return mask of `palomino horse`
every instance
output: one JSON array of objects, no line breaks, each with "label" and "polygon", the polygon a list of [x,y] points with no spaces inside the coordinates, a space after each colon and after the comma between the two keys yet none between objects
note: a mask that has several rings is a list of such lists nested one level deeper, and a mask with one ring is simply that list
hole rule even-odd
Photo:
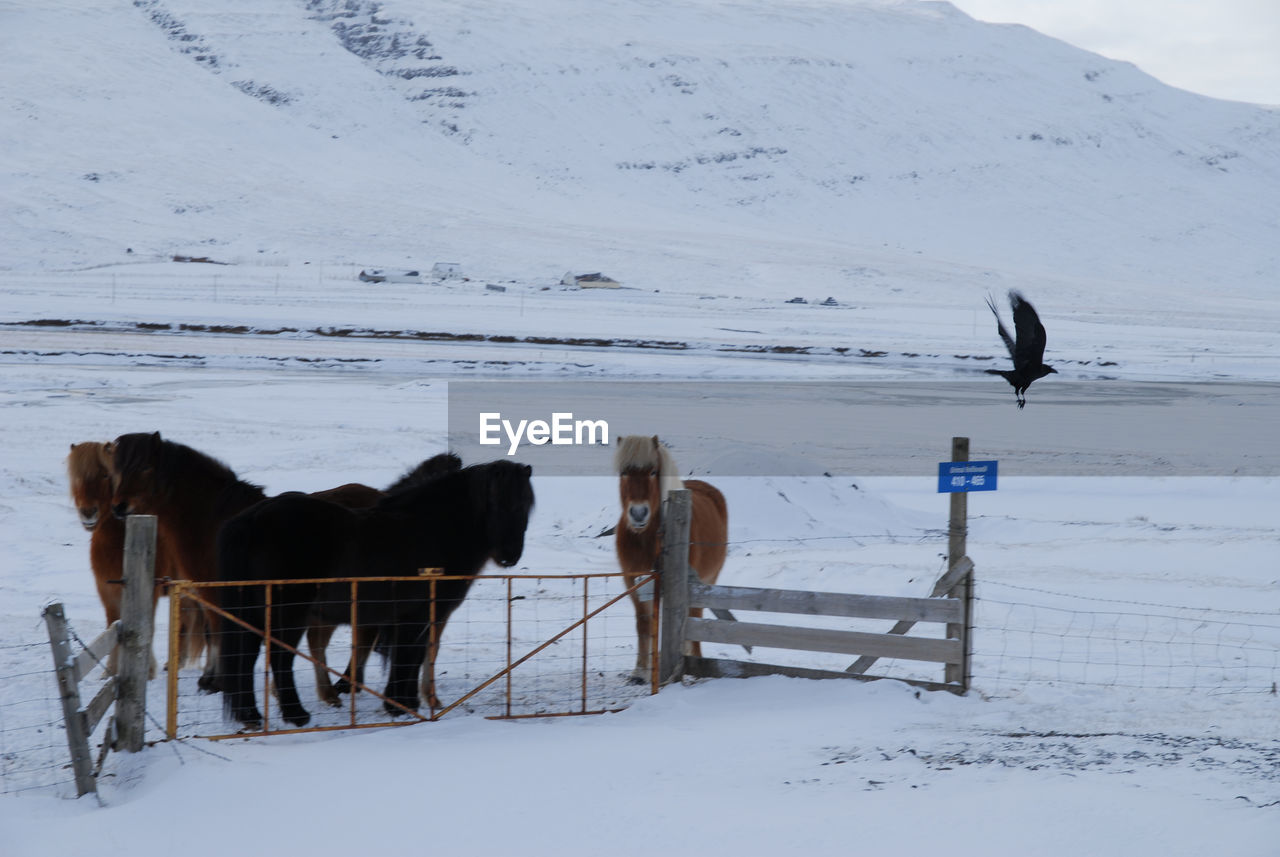
[{"label": "palomino horse", "polygon": [[[300,493],[288,493],[257,504],[228,520],[218,536],[219,579],[233,581],[365,577],[354,619],[359,628],[376,627],[390,664],[385,707],[391,715],[418,710],[420,668],[430,661],[431,622],[440,629],[474,582],[472,577],[434,582],[416,575],[419,568],[438,567],[447,575],[476,575],[490,559],[504,568],[514,565],[522,556],[526,529],[534,498],[528,466],[502,460],[473,466],[388,493],[371,510],[355,511]],[[299,728],[311,720],[298,697],[292,671],[293,651],[308,621],[316,614],[331,624],[352,621],[351,585],[344,582],[273,584],[270,608],[262,586],[232,586],[223,591],[223,608],[249,627],[229,622],[221,650],[220,681],[229,715],[254,730],[263,724],[253,688],[253,668],[262,646],[261,630],[269,620],[273,635],[286,645],[271,646],[270,665],[283,719]]]},{"label": "palomino horse", "polygon": [[[672,490],[687,489],[691,492],[689,564],[703,583],[714,584],[719,575],[727,552],[727,509],[724,497],[714,486],[700,480],[681,480],[670,450],[656,437],[633,435],[619,438],[614,464],[620,477],[621,516],[616,527],[616,553],[628,587],[633,586],[636,578],[652,571],[661,548],[661,513],[663,501]],[[631,592],[631,599],[635,610],[638,641],[636,666],[630,678],[634,684],[650,681],[653,601],[642,601],[637,592]],[[700,643],[693,642],[689,654],[701,656]],[[692,608],[689,615],[701,616],[701,608]]]},{"label": "palomino horse", "polygon": [[[125,524],[110,513],[111,488],[109,466],[102,442],[71,444],[67,462],[70,492],[82,525],[90,534],[90,562],[98,594],[106,615],[107,627],[120,618],[123,593],[123,558],[125,538]],[[204,647],[202,613],[197,609],[189,609],[182,612],[181,643],[181,665],[197,661]],[[155,576],[158,585],[163,578],[175,576],[175,567],[168,543],[162,539],[157,539],[155,555]],[[112,649],[105,669],[112,674],[116,673],[118,648]],[[158,668],[153,652],[150,659],[150,677],[154,678]],[[161,586],[157,585],[153,598],[153,612],[161,591]]]}]

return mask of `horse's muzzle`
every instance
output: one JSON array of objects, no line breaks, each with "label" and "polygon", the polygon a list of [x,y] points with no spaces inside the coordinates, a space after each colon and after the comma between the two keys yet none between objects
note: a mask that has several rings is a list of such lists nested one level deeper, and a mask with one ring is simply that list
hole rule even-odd
[{"label": "horse's muzzle", "polygon": [[78,510],[79,518],[83,528],[88,531],[94,530],[98,521],[98,510],[94,508],[92,509],[82,509]]},{"label": "horse's muzzle", "polygon": [[650,506],[646,503],[641,504],[633,504],[628,506],[627,515],[627,526],[634,531],[642,531],[648,525],[650,517]]},{"label": "horse's muzzle", "polygon": [[111,507],[112,514],[118,519],[122,520],[128,517],[129,513],[129,507],[127,503],[121,503],[115,504]]}]

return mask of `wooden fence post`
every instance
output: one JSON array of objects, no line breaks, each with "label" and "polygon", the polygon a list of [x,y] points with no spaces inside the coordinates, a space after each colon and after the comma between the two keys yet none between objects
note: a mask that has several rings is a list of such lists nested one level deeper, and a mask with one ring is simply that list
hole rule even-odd
[{"label": "wooden fence post", "polygon": [[126,534],[124,554],[124,591],[122,603],[120,638],[119,680],[116,713],[118,749],[131,752],[140,751],[144,745],[146,702],[146,689],[152,658],[154,571],[156,533],[156,517],[148,515],[130,515],[126,520]]},{"label": "wooden fence post", "polygon": [[62,603],[55,603],[46,607],[43,614],[47,625],[63,710],[67,738],[78,796],[91,792],[96,793],[96,780],[93,774],[93,765],[88,742],[89,735],[81,709],[76,664],[72,652],[65,612]]},{"label": "wooden fence post", "polygon": [[687,488],[669,492],[664,504],[662,523],[662,546],[659,558],[660,612],[659,683],[665,684],[682,679],[684,670],[685,624],[688,617],[690,568],[688,563],[691,509],[691,493]]},{"label": "wooden fence post", "polygon": [[[970,646],[968,638],[970,619],[970,602],[972,586],[972,573],[970,569],[947,595],[953,597],[957,595],[963,599],[965,604],[965,615],[963,623],[946,625],[946,638],[961,640],[964,654],[962,664],[949,664],[945,667],[944,680],[968,688]],[[948,538],[948,573],[952,572],[967,556],[967,493],[963,491],[950,493],[950,516]],[[953,437],[950,462],[969,461],[969,437]]]}]

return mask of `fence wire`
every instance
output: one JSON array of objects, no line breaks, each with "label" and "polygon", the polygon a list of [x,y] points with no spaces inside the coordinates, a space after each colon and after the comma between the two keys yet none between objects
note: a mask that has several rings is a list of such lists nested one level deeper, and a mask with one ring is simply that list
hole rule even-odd
[{"label": "fence wire", "polygon": [[1275,693],[1280,679],[1280,616],[1267,612],[1230,610],[1097,598],[978,579],[975,613],[974,681],[983,691],[998,692],[1031,683],[1062,684],[1133,689],[1193,691],[1211,694]]},{"label": "fence wire", "polygon": [[[618,710],[651,691],[647,685],[633,685],[627,680],[635,659],[636,634],[633,611],[625,596],[621,575],[500,576],[481,575],[446,624],[435,662],[436,691],[446,716],[463,713],[494,717],[548,716]],[[221,695],[208,695],[198,690],[199,669],[183,669],[178,675],[176,732],[180,736],[220,735],[240,729],[226,718]],[[312,718],[307,728],[340,728],[352,723],[350,696],[344,695],[336,708],[320,700],[314,665],[304,657],[294,657],[293,672],[302,705]],[[276,700],[266,700],[265,658],[259,653],[252,680],[258,705],[266,713],[271,731],[285,729]],[[339,625],[328,645],[325,658],[329,667],[345,674],[351,653],[351,627]],[[355,695],[357,725],[391,722],[380,698],[364,692]],[[388,679],[384,657],[376,652],[366,662],[364,684],[381,694]],[[305,636],[298,644],[299,651],[311,655]],[[428,717],[436,714],[424,703],[419,713]],[[598,610],[578,628],[569,627]],[[541,646],[536,655],[519,662]]]},{"label": "fence wire", "polygon": [[50,658],[50,647],[46,640],[38,643],[0,644],[0,686],[6,689],[0,700],[0,794],[49,793],[75,795],[75,786],[63,721],[60,694]]}]

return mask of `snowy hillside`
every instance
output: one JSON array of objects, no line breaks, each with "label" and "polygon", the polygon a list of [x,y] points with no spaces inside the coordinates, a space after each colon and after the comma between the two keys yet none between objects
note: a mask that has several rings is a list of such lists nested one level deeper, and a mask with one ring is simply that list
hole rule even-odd
[{"label": "snowy hillside", "polygon": [[[735,291],[809,275],[804,260],[837,264],[816,274],[826,292],[871,287],[875,268],[917,258],[1102,283],[1172,283],[1248,294],[1279,260],[1272,237],[1280,218],[1280,112],[1173,91],[1139,71],[1018,27],[979,24],[945,3],[578,2],[335,0],[263,5],[242,0],[90,0],[7,11],[0,59],[6,81],[2,137],[6,268],[71,268],[181,253],[221,258],[388,264],[422,255],[467,259],[481,277],[563,274],[569,241],[583,266],[613,265],[632,280],[652,274],[651,247],[672,247],[708,224],[761,241],[759,254],[723,271],[724,250],[689,252],[688,279]],[[92,45],[91,62],[70,61],[67,45]]]},{"label": "snowy hillside", "polygon": [[[0,0],[0,782],[0,852],[17,857],[101,853],[223,855],[232,847],[349,855],[389,832],[414,848],[501,855],[930,852],[981,855],[1274,855],[1280,832],[1278,473],[1273,431],[1280,408],[1280,110],[1202,98],[1022,27],[979,24],[945,3],[900,0]],[[414,728],[209,742],[225,725],[220,699],[195,693],[196,669],[181,671],[181,739],[106,758],[100,781],[107,809],[74,800],[41,609],[58,600],[83,638],[97,632],[103,616],[66,478],[68,444],[151,430],[215,456],[269,493],[388,482],[456,441],[460,402],[490,408],[498,379],[537,417],[578,402],[624,405],[613,433],[662,434],[682,466],[725,491],[730,521],[723,584],[924,597],[946,564],[948,498],[936,491],[936,466],[955,435],[970,435],[975,459],[1002,459],[999,489],[970,498],[967,552],[975,563],[973,691],[956,698],[889,682],[711,679],[645,696],[625,682],[635,655],[634,619],[624,602],[590,650],[592,679],[616,715],[494,723],[492,698]],[[579,449],[590,477],[546,466],[527,449],[537,497],[519,573],[613,573],[618,563],[604,532],[620,514],[610,448]],[[560,622],[565,599],[489,595],[482,579],[442,644],[442,681],[459,693],[493,665],[482,636],[513,602]],[[993,294],[1008,324],[1007,288],[1024,290],[1049,330],[1045,359],[1060,372],[1035,383],[1021,412],[1006,382],[983,372],[1009,360],[983,297]],[[365,269],[428,271],[448,260],[462,278],[359,279]],[[886,676],[937,679],[933,663],[885,662]],[[620,289],[583,289],[561,277],[596,271],[618,280]],[[316,818],[315,807],[341,804],[358,822]],[[760,661],[798,663],[811,653],[757,651]],[[819,668],[846,669],[850,656],[827,654]],[[714,657],[739,657],[738,646],[707,644]],[[163,682],[155,681],[149,711],[159,719]],[[464,448],[468,462],[504,451]]]}]

